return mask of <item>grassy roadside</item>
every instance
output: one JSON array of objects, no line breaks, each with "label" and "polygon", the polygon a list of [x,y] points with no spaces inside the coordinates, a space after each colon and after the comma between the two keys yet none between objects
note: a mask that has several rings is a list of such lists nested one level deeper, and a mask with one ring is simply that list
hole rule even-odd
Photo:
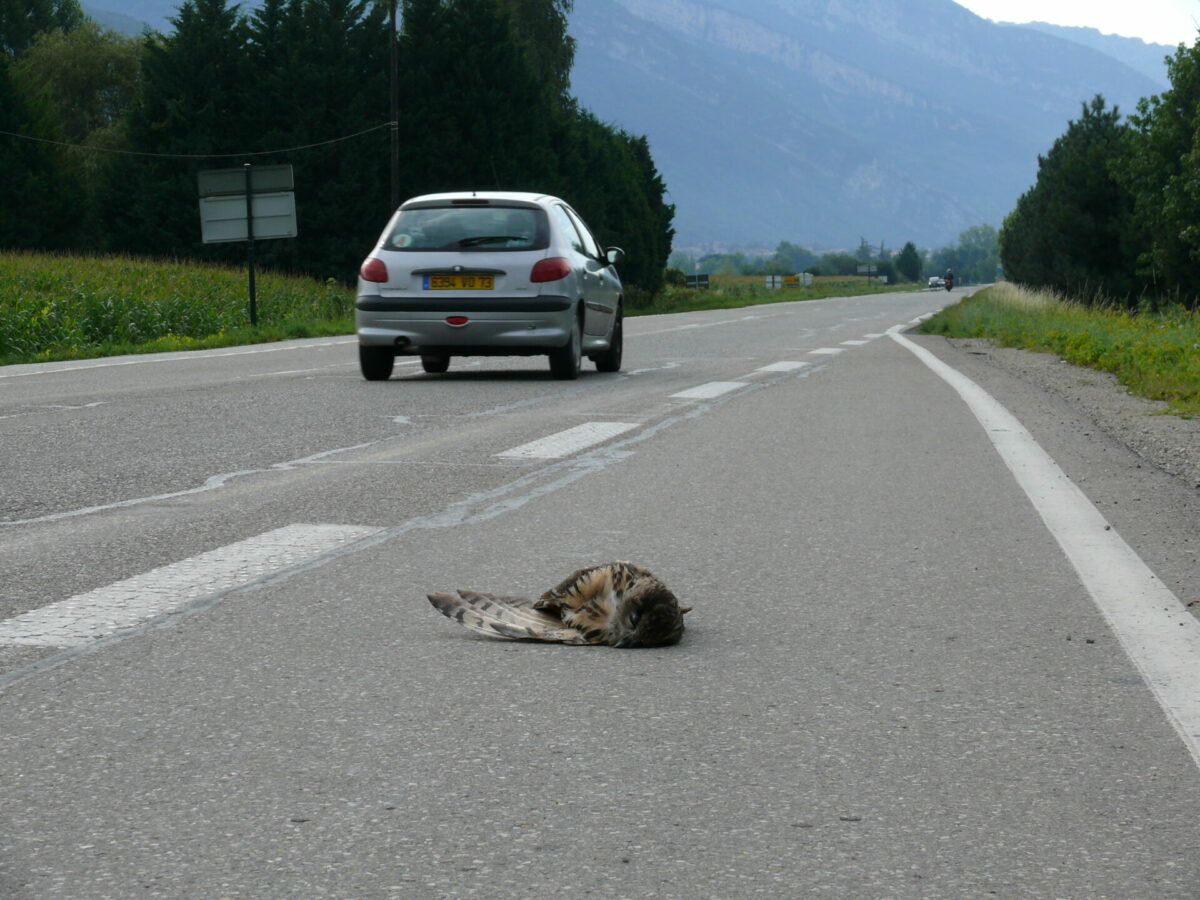
[{"label": "grassy roadside", "polygon": [[219,266],[110,256],[102,257],[0,252],[0,364],[88,358],[121,354],[201,349],[303,337],[353,333],[353,290],[337,284],[264,272],[256,274],[259,328],[249,327],[247,278],[244,270]]},{"label": "grassy roadside", "polygon": [[865,277],[829,277],[816,279],[812,287],[804,288],[769,289],[763,285],[763,278],[756,276],[713,276],[709,290],[699,290],[667,286],[652,304],[644,305],[629,304],[626,309],[627,316],[667,314],[701,310],[724,309],[771,303],[803,301],[838,296],[848,296],[918,290],[920,285],[884,285],[866,282]]},{"label": "grassy roadside", "polygon": [[[204,349],[288,339],[353,334],[354,289],[335,283],[260,271],[257,276],[259,327],[249,327],[246,273],[242,268],[117,256],[95,257],[42,253],[0,252],[0,365],[91,358],[124,354]],[[819,278],[811,288],[767,289],[758,277],[715,277],[710,291],[669,287],[651,303],[636,304],[636,291],[631,289],[627,311],[629,316],[672,313],[917,289],[913,286],[868,285],[863,278]]]},{"label": "grassy roadside", "polygon": [[1168,412],[1189,418],[1200,415],[1200,315],[1180,309],[1159,313],[1130,314],[1123,311],[1082,306],[1047,292],[1032,291],[1003,282],[940,312],[921,326],[922,333],[992,339],[1000,345],[1054,353],[1071,363],[1110,372],[1135,395],[1168,402]]}]

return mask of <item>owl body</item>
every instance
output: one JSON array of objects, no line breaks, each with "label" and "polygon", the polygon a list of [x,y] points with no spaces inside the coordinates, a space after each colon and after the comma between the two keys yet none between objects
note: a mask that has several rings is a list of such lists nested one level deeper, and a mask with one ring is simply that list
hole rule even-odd
[{"label": "owl body", "polygon": [[545,592],[536,602],[521,597],[502,597],[475,591],[459,590],[456,596],[439,592],[427,596],[433,607],[467,627],[495,637],[577,644],[602,644],[620,648],[662,646],[679,642],[684,630],[683,615],[692,608],[680,605],[672,592],[644,567],[628,562],[619,561],[578,570],[553,589]]}]

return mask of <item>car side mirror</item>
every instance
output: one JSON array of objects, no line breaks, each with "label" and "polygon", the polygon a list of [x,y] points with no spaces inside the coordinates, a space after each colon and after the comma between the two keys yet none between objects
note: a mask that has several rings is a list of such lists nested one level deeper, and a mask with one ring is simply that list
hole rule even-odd
[{"label": "car side mirror", "polygon": [[605,252],[605,257],[610,265],[616,265],[623,261],[625,254],[622,249],[615,247],[609,247]]}]

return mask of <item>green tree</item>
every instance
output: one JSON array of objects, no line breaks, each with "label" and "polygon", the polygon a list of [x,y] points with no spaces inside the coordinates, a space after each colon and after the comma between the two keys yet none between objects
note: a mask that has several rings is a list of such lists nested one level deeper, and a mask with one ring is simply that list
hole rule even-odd
[{"label": "green tree", "polygon": [[[1123,237],[1128,219],[1129,195],[1112,175],[1113,166],[1122,154],[1126,132],[1116,108],[1108,109],[1099,95],[1083,107],[1081,118],[1070,123],[1066,132],[1040,160],[1036,184],[1019,199],[1015,208],[1006,219],[999,238],[999,258],[1008,279],[1022,283],[1049,287],[1088,302],[1100,291],[1114,298],[1131,298],[1133,263]],[[979,260],[967,254],[961,262],[968,265]]]},{"label": "green tree", "polygon": [[805,248],[783,240],[775,250],[774,259],[778,262],[780,270],[779,274],[796,274],[817,263],[818,257],[813,253]]},{"label": "green tree", "polygon": [[1136,255],[1140,286],[1156,294],[1188,298],[1193,306],[1200,291],[1200,211],[1196,180],[1200,175],[1200,143],[1197,139],[1197,129],[1200,125],[1200,44],[1189,47],[1180,44],[1174,56],[1166,60],[1171,87],[1162,94],[1141,100],[1125,134],[1124,152],[1113,161],[1113,171],[1121,186],[1131,195],[1132,208],[1125,239]]},{"label": "green tree", "polygon": [[896,269],[903,278],[910,282],[916,282],[920,279],[922,265],[921,258],[914,244],[910,241],[905,244],[895,261]]},{"label": "green tree", "polygon": [[[0,174],[4,187],[0,194],[0,249],[66,249],[72,246],[82,225],[76,213],[75,199],[82,190],[78,177],[67,161],[64,148],[51,144],[40,143],[0,134]],[[59,139],[52,109],[39,98],[25,98],[14,86],[8,58],[0,53],[0,130],[52,140]]]},{"label": "green tree", "polygon": [[251,74],[247,50],[248,32],[244,19],[223,0],[186,0],[172,20],[176,31],[166,36],[150,34],[142,39],[142,83],[128,120],[130,145],[141,153],[160,154],[160,158],[121,157],[114,161],[103,199],[109,214],[110,246],[129,252],[176,256],[221,255],[198,246],[196,171],[214,167],[212,160],[166,158],[170,155],[197,156],[245,151],[244,136],[261,128],[248,105]]},{"label": "green tree", "polygon": [[32,44],[38,35],[55,30],[69,32],[84,24],[85,16],[77,0],[0,0],[0,53],[12,59]]},{"label": "green tree", "polygon": [[140,46],[138,41],[104,29],[91,21],[71,31],[43,31],[22,54],[12,69],[16,82],[25,96],[42,96],[53,109],[63,139],[73,143],[87,143],[98,132],[109,133],[128,112],[136,94],[140,71]]}]

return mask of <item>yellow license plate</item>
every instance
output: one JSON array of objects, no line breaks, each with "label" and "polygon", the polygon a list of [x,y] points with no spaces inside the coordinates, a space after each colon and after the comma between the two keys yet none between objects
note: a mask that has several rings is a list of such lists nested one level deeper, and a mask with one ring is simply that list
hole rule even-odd
[{"label": "yellow license plate", "polygon": [[424,290],[494,290],[494,276],[490,275],[426,275],[424,279]]}]

